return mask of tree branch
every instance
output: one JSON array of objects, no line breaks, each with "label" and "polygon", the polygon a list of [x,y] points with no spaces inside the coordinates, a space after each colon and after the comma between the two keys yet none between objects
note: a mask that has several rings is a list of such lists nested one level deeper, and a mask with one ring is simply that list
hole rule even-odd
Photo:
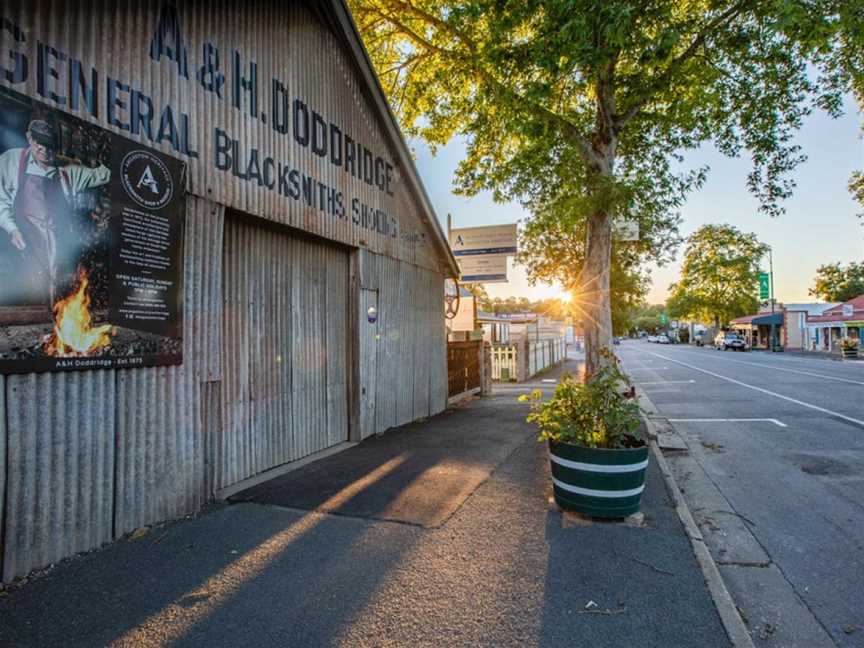
[{"label": "tree branch", "polygon": [[673,59],[666,69],[649,83],[648,88],[637,96],[633,104],[623,115],[617,116],[615,127],[619,130],[637,115],[640,111],[657,93],[668,85],[685,62],[694,56],[704,45],[708,37],[719,28],[732,21],[744,11],[748,6],[753,4],[755,0],[739,0],[737,2],[713,18],[694,38],[686,49],[679,55]]}]

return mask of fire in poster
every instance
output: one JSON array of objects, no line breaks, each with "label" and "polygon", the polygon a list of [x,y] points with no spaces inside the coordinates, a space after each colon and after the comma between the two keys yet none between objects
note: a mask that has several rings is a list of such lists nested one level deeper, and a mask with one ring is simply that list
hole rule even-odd
[{"label": "fire in poster", "polygon": [[0,373],[7,373],[138,367],[182,363],[182,254],[185,165],[176,159],[41,104],[15,92],[0,88]]}]

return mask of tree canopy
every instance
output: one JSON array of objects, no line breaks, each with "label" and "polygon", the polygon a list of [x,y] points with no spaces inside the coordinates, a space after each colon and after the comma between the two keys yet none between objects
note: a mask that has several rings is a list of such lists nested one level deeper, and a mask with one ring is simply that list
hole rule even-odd
[{"label": "tree canopy", "polygon": [[749,155],[752,165],[747,184],[766,214],[777,215],[794,185],[788,174],[804,157],[792,137],[810,111],[817,107],[837,116],[845,93],[864,76],[864,52],[860,46],[864,20],[858,3],[840,0],[659,0],[648,3],[618,0],[349,0],[383,85],[405,130],[435,146],[460,135],[468,150],[456,173],[456,189],[468,195],[488,189],[500,200],[517,199],[538,215],[547,204],[566,198],[574,220],[583,222],[586,240],[583,266],[573,271],[587,296],[587,375],[602,363],[600,349],[611,344],[612,219],[650,220],[678,204],[704,179],[704,170],[678,171],[681,152],[710,141],[727,156]]},{"label": "tree canopy", "polygon": [[829,302],[844,302],[864,294],[864,262],[860,263],[851,262],[845,266],[839,263],[821,265],[817,269],[814,285],[808,292],[812,295]]},{"label": "tree canopy", "polygon": [[669,287],[670,296],[667,302],[669,313],[672,317],[694,318],[704,322],[713,322],[716,328],[736,317],[755,312],[758,307],[758,281],[760,261],[768,252],[768,246],[759,242],[754,234],[747,234],[730,225],[705,225],[692,234],[687,240],[680,279]]}]

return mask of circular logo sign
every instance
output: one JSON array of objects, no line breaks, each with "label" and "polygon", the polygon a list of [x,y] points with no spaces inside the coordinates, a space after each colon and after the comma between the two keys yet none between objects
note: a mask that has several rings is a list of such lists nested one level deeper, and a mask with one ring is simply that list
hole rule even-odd
[{"label": "circular logo sign", "polygon": [[138,150],[128,153],[122,160],[120,168],[121,183],[126,192],[134,202],[143,207],[153,210],[161,209],[169,203],[173,195],[174,189],[173,179],[167,167],[160,158],[146,150]]}]

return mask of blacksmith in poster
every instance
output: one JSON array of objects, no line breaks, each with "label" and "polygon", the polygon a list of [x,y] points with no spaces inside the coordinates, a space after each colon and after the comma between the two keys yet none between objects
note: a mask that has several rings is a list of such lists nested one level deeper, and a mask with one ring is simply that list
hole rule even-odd
[{"label": "blacksmith in poster", "polygon": [[55,125],[45,119],[34,119],[29,124],[26,134],[27,147],[13,148],[0,155],[0,226],[8,235],[13,246],[20,251],[22,260],[21,277],[31,284],[31,297],[50,308],[74,281],[81,249],[80,236],[72,206],[75,199],[88,189],[107,184],[110,179],[110,170],[102,164],[92,168],[71,162],[61,163],[58,158],[59,136]]},{"label": "blacksmith in poster", "polygon": [[182,363],[182,252],[185,165],[179,160],[12,91],[0,87],[0,373],[24,373],[44,371],[125,368]]}]

